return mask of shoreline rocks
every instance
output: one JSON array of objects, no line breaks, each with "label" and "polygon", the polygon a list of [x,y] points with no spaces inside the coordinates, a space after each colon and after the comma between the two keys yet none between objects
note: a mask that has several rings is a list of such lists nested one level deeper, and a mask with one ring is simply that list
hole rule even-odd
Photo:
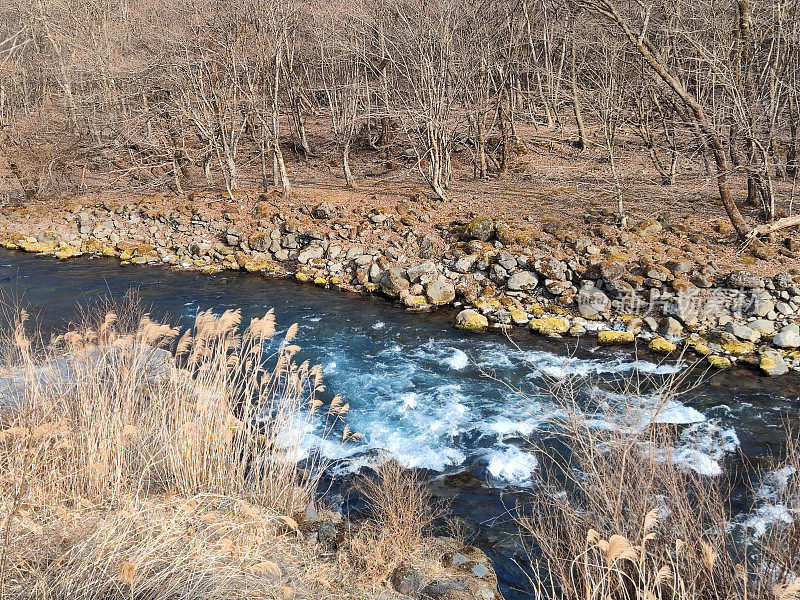
[{"label": "shoreline rocks", "polygon": [[276,212],[272,205],[255,205],[256,223],[230,210],[215,216],[203,206],[163,210],[155,203],[84,206],[47,216],[48,225],[43,231],[30,216],[16,211],[0,213],[0,241],[4,247],[66,259],[86,254],[115,257],[123,264],[163,264],[210,273],[226,270],[242,270],[270,277],[293,277],[299,282],[370,294],[378,292],[417,313],[443,307],[459,308],[455,326],[470,331],[527,327],[534,333],[549,336],[595,336],[599,345],[622,345],[642,341],[653,353],[670,354],[684,347],[715,366],[751,365],[769,376],[800,369],[800,276],[782,272],[768,279],[741,269],[727,274],[674,248],[666,259],[631,254],[624,245],[632,236],[651,240],[660,234],[660,221],[649,218],[628,233],[600,223],[579,234],[559,229],[558,222],[547,223],[538,234],[483,215],[435,228],[436,234],[416,235],[413,224],[425,221],[410,208],[398,206],[398,215],[375,209],[365,212],[361,223],[341,219],[342,210],[325,200],[306,212],[306,220]]}]

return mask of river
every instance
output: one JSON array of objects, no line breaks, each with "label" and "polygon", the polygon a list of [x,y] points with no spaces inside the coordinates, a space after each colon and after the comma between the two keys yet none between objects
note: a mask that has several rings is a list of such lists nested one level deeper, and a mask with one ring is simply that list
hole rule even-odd
[{"label": "river", "polygon": [[[200,274],[161,267],[122,267],[112,259],[80,258],[64,261],[3,250],[0,254],[0,290],[6,299],[30,310],[44,333],[62,330],[79,318],[80,309],[104,299],[122,299],[129,290],[136,289],[144,307],[155,316],[188,323],[199,310],[241,308],[245,321],[274,307],[280,330],[299,322],[300,359],[322,364],[327,395],[340,394],[350,405],[348,427],[364,435],[363,443],[343,446],[328,439],[320,442],[341,473],[353,471],[370,461],[378,449],[387,452],[406,466],[427,470],[434,493],[450,502],[452,512],[469,523],[474,542],[493,558],[505,598],[524,597],[525,580],[512,559],[521,557],[507,511],[535,478],[537,463],[529,445],[558,409],[547,394],[548,382],[574,375],[585,389],[606,395],[612,405],[622,379],[633,377],[664,378],[687,367],[646,353],[637,357],[631,349],[576,348],[576,340],[553,340],[537,337],[524,330],[515,331],[510,340],[500,334],[468,334],[452,327],[453,312],[410,314],[388,301],[243,273]],[[737,469],[744,462],[756,466],[780,449],[785,419],[797,417],[800,377],[794,374],[772,379],[744,370],[713,373],[657,418],[684,427],[676,454],[687,466],[710,476]],[[644,400],[641,415],[619,414],[620,419],[641,420],[649,408]]]}]

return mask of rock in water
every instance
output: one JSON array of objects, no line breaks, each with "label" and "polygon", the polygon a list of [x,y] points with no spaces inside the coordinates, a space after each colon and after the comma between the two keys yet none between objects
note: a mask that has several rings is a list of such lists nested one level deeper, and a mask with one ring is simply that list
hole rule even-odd
[{"label": "rock in water", "polygon": [[655,338],[650,342],[648,346],[650,350],[658,353],[667,354],[675,351],[677,347],[675,343],[661,336]]},{"label": "rock in water", "polygon": [[634,342],[635,338],[634,333],[627,331],[601,331],[598,335],[597,342],[602,345],[614,345],[629,344]]},{"label": "rock in water", "polygon": [[488,319],[483,315],[472,309],[465,309],[456,315],[456,327],[460,329],[471,331],[482,331],[488,328]]},{"label": "rock in water", "polygon": [[566,333],[569,331],[570,325],[569,321],[566,319],[558,317],[546,317],[544,318],[540,318],[532,319],[529,324],[529,329],[541,335],[561,335]]}]

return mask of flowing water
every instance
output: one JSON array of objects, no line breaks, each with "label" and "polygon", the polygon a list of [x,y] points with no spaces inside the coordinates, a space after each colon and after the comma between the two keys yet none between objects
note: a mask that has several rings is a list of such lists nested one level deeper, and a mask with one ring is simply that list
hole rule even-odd
[{"label": "flowing water", "polygon": [[639,410],[614,413],[622,379],[664,378],[687,367],[649,354],[637,356],[632,351],[574,347],[577,342],[538,338],[520,329],[510,340],[500,335],[473,335],[453,329],[451,311],[412,316],[390,302],[241,273],[226,273],[210,276],[158,267],[120,267],[115,260],[82,258],[63,261],[4,251],[0,255],[0,293],[32,311],[43,331],[60,331],[79,316],[78,309],[102,299],[121,299],[133,288],[155,317],[166,316],[189,323],[199,310],[241,308],[245,322],[273,307],[281,330],[298,321],[301,328],[296,343],[302,347],[299,358],[322,364],[328,396],[340,393],[351,408],[347,420],[350,428],[364,435],[362,443],[344,445],[311,431],[308,439],[337,461],[338,473],[352,472],[372,461],[379,450],[397,458],[403,465],[424,469],[431,475],[434,494],[449,501],[453,513],[469,523],[474,541],[492,557],[506,598],[524,596],[525,580],[513,561],[521,556],[508,515],[515,499],[529,486],[538,466],[529,444],[559,411],[547,393],[549,383],[571,375],[610,407],[600,426],[638,427],[652,420],[682,425],[681,441],[674,455],[687,468],[712,476],[732,469],[743,454],[748,463],[758,464],[780,449],[786,418],[796,418],[800,397],[800,376],[767,379],[743,370],[716,373],[654,416],[646,395]]}]

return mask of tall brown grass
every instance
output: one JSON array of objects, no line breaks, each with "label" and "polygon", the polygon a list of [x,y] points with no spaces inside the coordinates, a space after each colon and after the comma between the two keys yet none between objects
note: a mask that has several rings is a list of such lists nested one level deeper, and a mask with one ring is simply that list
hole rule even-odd
[{"label": "tall brown grass", "polygon": [[[731,494],[734,483],[723,477],[709,477],[683,467],[675,455],[678,433],[675,426],[652,424],[617,428],[597,426],[598,413],[591,409],[594,400],[581,396],[576,382],[566,382],[553,391],[560,410],[547,448],[540,448],[544,474],[519,520],[523,535],[530,541],[531,581],[539,598],[684,600],[693,599],[786,600],[800,598],[800,526],[797,520],[783,527],[773,527],[757,540],[732,525]],[[619,404],[613,407],[619,416],[629,415],[632,424],[640,420],[642,387],[629,387],[617,396]],[[774,501],[800,510],[800,483],[796,475]],[[673,379],[651,393],[657,398],[651,414],[656,416],[676,395]],[[781,465],[800,473],[800,445],[796,436],[788,435],[788,452]]]},{"label": "tall brown grass", "polygon": [[[242,327],[239,311],[228,311],[223,314],[199,313],[192,328],[184,332],[143,316],[133,328],[119,326],[115,313],[109,313],[97,324],[61,335],[49,348],[37,348],[26,332],[25,313],[13,324],[7,345],[9,360],[5,378],[15,402],[3,408],[0,433],[0,597],[104,599],[117,598],[259,598],[291,595],[280,561],[299,551],[285,542],[299,527],[293,516],[314,503],[317,481],[324,465],[303,447],[303,433],[323,408],[316,395],[322,388],[320,367],[294,361],[298,348],[293,342],[298,326],[292,325],[269,357],[264,350],[277,331],[272,311]],[[344,413],[339,405],[331,418],[339,419]]]},{"label": "tall brown grass", "polygon": [[[349,562],[349,568],[365,574],[368,578],[381,580],[387,578],[394,568],[402,563],[417,564],[429,564],[431,560],[427,545],[430,540],[430,530],[439,513],[424,482],[416,471],[404,468],[395,460],[384,460],[385,456],[374,465],[374,474],[363,474],[354,481],[354,489],[366,502],[366,516],[347,542],[347,551],[342,558]],[[440,557],[436,556],[433,560],[438,561]]]}]

